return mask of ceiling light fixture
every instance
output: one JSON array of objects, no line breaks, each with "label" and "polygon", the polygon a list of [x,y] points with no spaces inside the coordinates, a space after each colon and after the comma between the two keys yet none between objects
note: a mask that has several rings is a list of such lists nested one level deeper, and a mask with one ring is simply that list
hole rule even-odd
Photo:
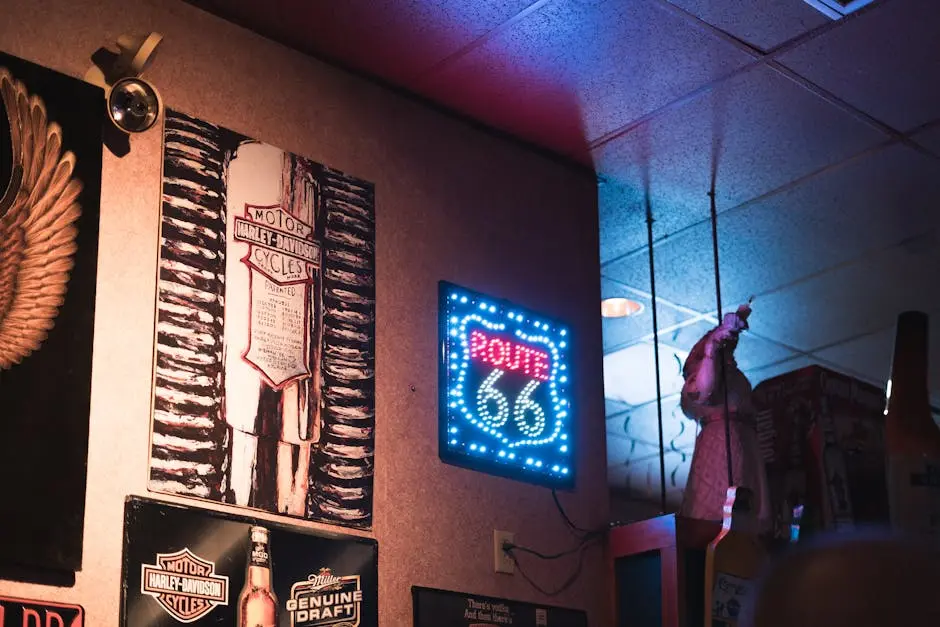
[{"label": "ceiling light fixture", "polygon": [[805,2],[819,11],[831,19],[836,20],[856,11],[872,3],[875,0],[805,0]]},{"label": "ceiling light fixture", "polygon": [[614,298],[608,298],[601,301],[601,315],[605,318],[617,318],[635,316],[643,312],[644,308],[643,304],[626,298],[618,297]]}]

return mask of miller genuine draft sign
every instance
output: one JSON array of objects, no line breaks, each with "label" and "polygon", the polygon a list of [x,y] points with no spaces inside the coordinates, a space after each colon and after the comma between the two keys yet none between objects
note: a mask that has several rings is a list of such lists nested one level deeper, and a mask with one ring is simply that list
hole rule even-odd
[{"label": "miller genuine draft sign", "polygon": [[290,615],[292,627],[311,627],[323,625],[341,625],[351,627],[360,626],[360,611],[363,597],[359,575],[335,576],[329,568],[322,568],[319,572],[309,575],[306,581],[298,582],[292,586],[290,599],[285,606]]},{"label": "miller genuine draft sign", "polygon": [[375,627],[377,623],[377,543],[361,538],[340,539],[324,537],[308,531],[300,532],[266,522],[131,497],[126,501],[121,623],[125,627],[166,627],[183,624],[246,627]]}]

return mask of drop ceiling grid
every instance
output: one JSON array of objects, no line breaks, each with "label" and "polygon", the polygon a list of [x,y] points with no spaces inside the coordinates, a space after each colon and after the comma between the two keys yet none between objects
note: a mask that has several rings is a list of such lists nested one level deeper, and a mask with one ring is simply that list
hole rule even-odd
[{"label": "drop ceiling grid", "polygon": [[[756,294],[760,299],[784,287],[866,257],[940,227],[937,200],[940,196],[940,163],[897,143],[866,155],[757,202],[720,214],[718,222],[723,296],[728,304]],[[710,225],[706,219],[654,246],[658,296],[699,312],[706,312],[714,306],[714,278]],[[609,285],[623,284],[648,292],[650,288],[647,251],[643,250],[604,265],[602,275]]]},{"label": "drop ceiling grid", "polygon": [[[470,115],[502,120],[496,126],[515,129],[544,106],[545,83],[558,87],[555,98],[568,98],[583,120],[584,142],[589,142],[697,88],[726,75],[752,60],[750,56],[733,46],[690,26],[686,21],[660,8],[655,0],[633,0],[629,2],[552,1],[484,42],[458,59],[435,69],[422,86],[423,92]],[[510,81],[479,81],[482,76],[514,78]],[[520,93],[535,94],[526,108],[519,97]],[[472,91],[460,86],[473,85]]]},{"label": "drop ceiling grid", "polygon": [[675,5],[706,22],[766,52],[814,29],[829,24],[828,19],[804,2],[789,0],[765,0],[761,2],[742,2],[738,0],[662,0]]},{"label": "drop ceiling grid", "polygon": [[[714,172],[717,205],[720,212],[786,186],[789,182],[842,161],[887,141],[885,135],[849,116],[766,67],[760,66],[726,81],[697,100],[654,119],[595,151],[595,160],[607,179],[635,190],[637,195],[648,190],[656,223],[654,235],[657,239],[708,218],[708,192]],[[615,254],[631,251],[608,236],[604,242],[617,250],[601,250],[602,262],[609,263]],[[624,217],[638,229],[638,217],[628,209]],[[601,207],[602,212],[618,213],[619,207]],[[635,234],[624,236],[636,243],[640,238]],[[616,226],[617,219],[606,218]]]},{"label": "drop ceiling grid", "polygon": [[892,0],[849,21],[844,25],[781,55],[780,62],[825,89],[837,94],[851,105],[904,132],[936,119],[940,110],[940,87],[936,69],[940,64],[940,48],[937,44],[937,34],[940,30],[940,12],[934,2],[922,0]]}]

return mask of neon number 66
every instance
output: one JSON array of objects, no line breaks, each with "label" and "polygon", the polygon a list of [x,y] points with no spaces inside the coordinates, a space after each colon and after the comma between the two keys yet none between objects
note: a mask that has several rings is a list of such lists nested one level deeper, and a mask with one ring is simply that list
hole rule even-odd
[{"label": "neon number 66", "polygon": [[[482,421],[492,428],[499,428],[506,424],[510,415],[510,404],[505,395],[493,386],[504,373],[500,370],[493,370],[486,378],[477,390],[477,414]],[[544,431],[546,424],[546,417],[545,410],[531,397],[541,383],[532,379],[524,387],[517,397],[511,412],[516,423],[521,432],[529,437],[538,437]],[[530,415],[532,420],[527,420]]]}]

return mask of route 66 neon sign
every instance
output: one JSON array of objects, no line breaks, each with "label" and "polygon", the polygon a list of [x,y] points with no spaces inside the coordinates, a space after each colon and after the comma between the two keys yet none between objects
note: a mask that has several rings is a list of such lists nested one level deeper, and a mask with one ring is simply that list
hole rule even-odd
[{"label": "route 66 neon sign", "polygon": [[570,337],[566,326],[527,310],[442,281],[440,289],[440,446],[441,459],[450,463],[539,484],[561,487],[573,485],[574,477],[570,373],[568,360]]}]

